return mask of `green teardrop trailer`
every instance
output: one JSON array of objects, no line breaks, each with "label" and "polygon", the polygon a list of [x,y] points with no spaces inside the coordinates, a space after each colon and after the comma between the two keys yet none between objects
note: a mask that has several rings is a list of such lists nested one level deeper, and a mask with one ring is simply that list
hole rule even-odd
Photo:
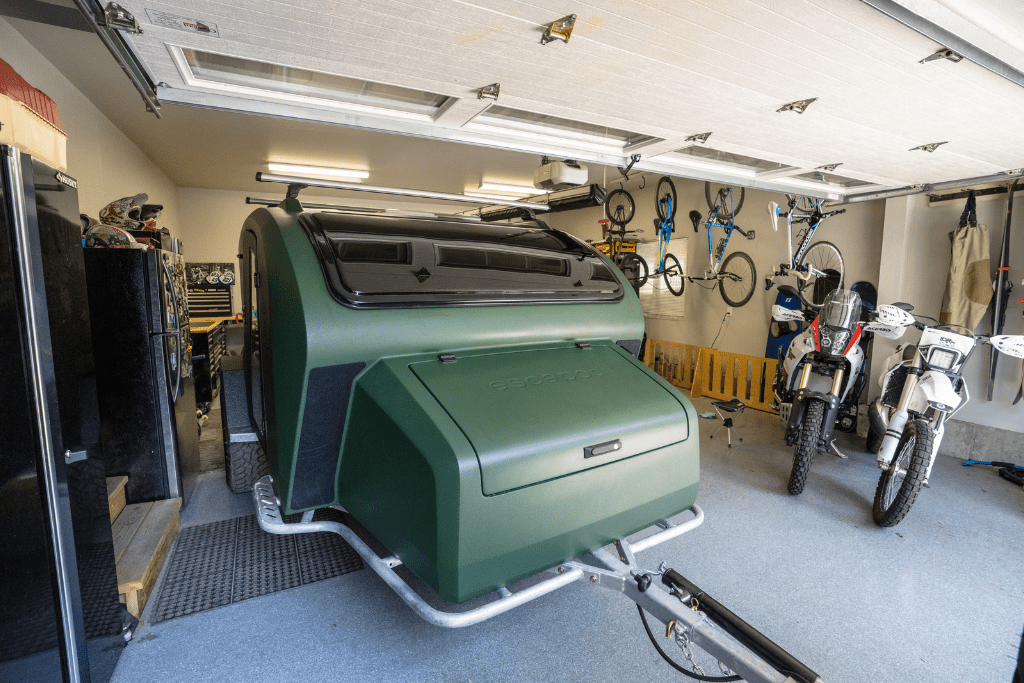
[{"label": "green teardrop trailer", "polygon": [[689,509],[696,499],[699,466],[696,413],[687,398],[635,358],[645,326],[639,300],[619,271],[588,244],[538,223],[490,224],[450,217],[304,212],[295,199],[256,210],[246,219],[240,239],[247,389],[252,417],[269,461],[274,493],[284,514],[340,505],[446,601],[462,602],[563,563]]}]

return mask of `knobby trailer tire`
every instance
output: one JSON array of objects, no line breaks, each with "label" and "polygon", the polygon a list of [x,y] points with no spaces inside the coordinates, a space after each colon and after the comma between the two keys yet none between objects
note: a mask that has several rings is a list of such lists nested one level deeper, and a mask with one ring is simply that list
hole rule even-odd
[{"label": "knobby trailer tire", "polygon": [[[933,438],[930,424],[921,418],[907,422],[897,447],[893,462],[882,474],[876,490],[873,507],[873,518],[879,526],[888,527],[895,526],[906,516],[919,493],[930,463]],[[901,480],[899,469],[905,470]]]}]

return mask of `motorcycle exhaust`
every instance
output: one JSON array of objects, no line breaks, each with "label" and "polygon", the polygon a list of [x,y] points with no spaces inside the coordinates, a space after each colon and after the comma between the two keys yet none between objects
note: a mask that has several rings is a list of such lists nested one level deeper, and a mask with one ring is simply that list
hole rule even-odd
[{"label": "motorcycle exhaust", "polygon": [[890,416],[889,421],[881,447],[877,456],[877,461],[880,468],[885,469],[892,463],[896,449],[909,416],[908,407],[915,391],[920,377],[920,371],[914,372],[913,369],[908,373],[896,411]]},{"label": "motorcycle exhaust", "polygon": [[880,404],[881,399],[878,399],[871,404],[868,411],[868,415],[871,431],[877,434],[884,434],[888,427],[887,415]]}]

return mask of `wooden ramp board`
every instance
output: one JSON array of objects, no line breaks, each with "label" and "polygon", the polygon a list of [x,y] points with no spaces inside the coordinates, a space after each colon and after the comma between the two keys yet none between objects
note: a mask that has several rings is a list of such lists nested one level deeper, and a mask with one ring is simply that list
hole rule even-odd
[{"label": "wooden ramp board", "polygon": [[109,513],[112,525],[126,505],[126,500],[125,487],[128,480],[127,476],[106,477]]},{"label": "wooden ramp board", "polygon": [[[177,533],[180,523],[179,511],[181,498],[147,503],[127,506],[118,518],[130,515],[130,520],[122,532],[122,539],[129,534],[131,527],[135,530],[117,561],[118,592],[123,595],[129,612],[134,616],[140,617]],[[115,533],[115,555],[117,551],[117,537]],[[141,516],[137,523],[135,519]]]}]

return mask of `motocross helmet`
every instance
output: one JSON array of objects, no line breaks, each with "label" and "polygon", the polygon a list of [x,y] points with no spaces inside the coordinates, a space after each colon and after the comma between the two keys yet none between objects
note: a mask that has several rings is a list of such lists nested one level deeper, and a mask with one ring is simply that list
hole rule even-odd
[{"label": "motocross helmet", "polygon": [[141,210],[139,218],[144,224],[144,230],[158,231],[156,221],[163,209],[163,205],[153,204],[143,204]]},{"label": "motocross helmet", "polygon": [[124,230],[114,226],[97,223],[90,226],[84,235],[86,247],[129,248],[137,248],[135,239]]},{"label": "motocross helmet", "polygon": [[101,210],[99,216],[102,223],[111,226],[115,226],[127,230],[140,230],[145,229],[145,223],[142,219],[142,206],[148,199],[148,195],[143,192],[134,196],[126,197],[113,201]]},{"label": "motocross helmet", "polygon": [[861,311],[861,299],[859,294],[851,290],[835,289],[826,298],[820,309],[819,318],[820,324],[836,328],[852,329],[860,319]]}]

